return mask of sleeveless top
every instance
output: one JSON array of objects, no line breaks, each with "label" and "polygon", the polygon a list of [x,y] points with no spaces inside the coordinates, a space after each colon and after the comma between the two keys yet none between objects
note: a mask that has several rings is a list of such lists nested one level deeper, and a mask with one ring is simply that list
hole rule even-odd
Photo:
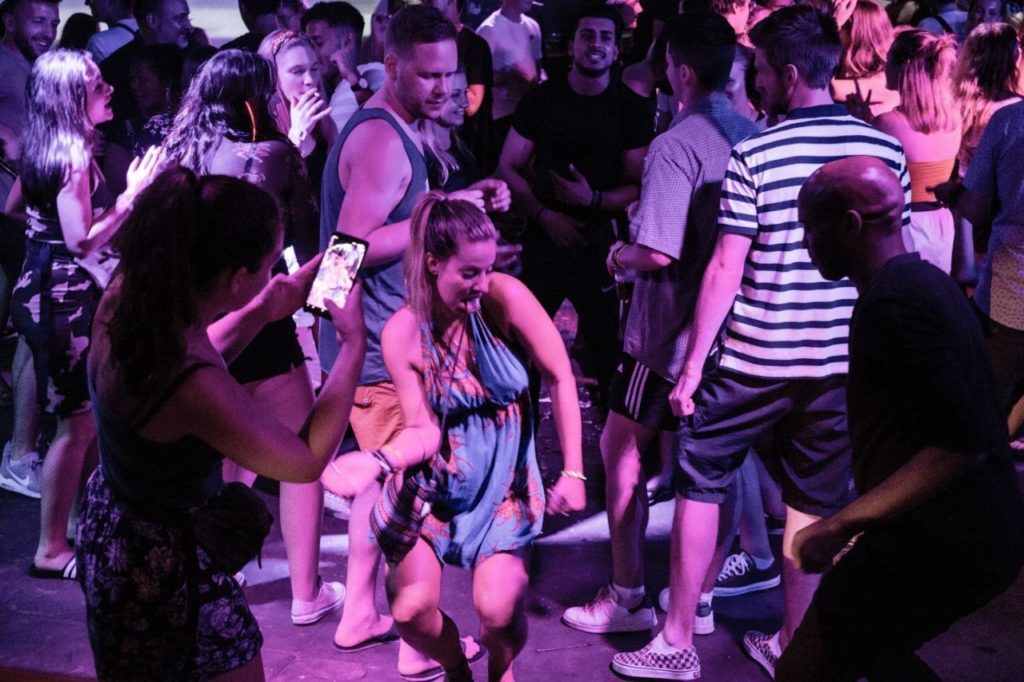
[{"label": "sleeveless top", "polygon": [[908,169],[911,185],[911,203],[928,202],[935,202],[936,198],[934,192],[928,190],[927,188],[936,186],[949,180],[957,159],[946,159],[937,161],[918,162],[907,160]]},{"label": "sleeveless top", "polygon": [[117,494],[150,510],[179,511],[202,504],[223,486],[222,469],[222,455],[203,441],[193,436],[186,436],[169,443],[158,443],[139,436],[138,431],[151,421],[184,381],[199,369],[216,365],[200,360],[182,370],[169,384],[163,394],[135,419],[118,419],[105,413],[96,394],[91,365],[88,382],[100,453],[100,467],[106,481]]},{"label": "sleeveless top", "polygon": [[[347,138],[357,126],[368,120],[384,120],[394,129],[402,141],[404,150],[410,163],[412,176],[405,194],[388,216],[384,225],[407,220],[419,195],[428,190],[427,168],[422,153],[393,116],[382,108],[358,109],[349,120],[329,153],[321,191],[320,250],[325,250],[332,234],[336,231],[338,218],[346,193],[339,180],[337,169],[342,149]],[[380,341],[383,327],[393,314],[406,303],[407,293],[402,270],[402,259],[399,257],[387,263],[363,268],[359,279],[363,283],[362,302],[367,333],[366,357],[359,379],[359,386],[391,380],[384,365]],[[321,324],[320,353],[322,367],[328,372],[333,365],[339,349],[333,327]]]},{"label": "sleeveless top", "polygon": [[[26,212],[28,216],[26,234],[29,239],[65,247],[64,235],[56,205],[56,196],[52,205],[44,209],[32,206],[27,207]],[[94,219],[99,216],[114,203],[114,198],[108,188],[103,175],[93,166],[95,173],[91,172],[90,176],[96,179],[91,191],[92,214]],[[66,248],[57,248],[57,255],[68,258],[72,257]]]},{"label": "sleeveless top", "polygon": [[511,346],[491,332],[482,313],[469,314],[463,341],[469,352],[459,359],[457,351],[435,344],[428,324],[421,324],[421,349],[424,360],[424,381],[428,402],[444,423],[440,452],[429,462],[437,488],[430,515],[421,532],[442,563],[469,568],[495,553],[512,551],[528,546],[541,531],[545,506],[543,485],[535,454],[534,427],[526,362]]}]

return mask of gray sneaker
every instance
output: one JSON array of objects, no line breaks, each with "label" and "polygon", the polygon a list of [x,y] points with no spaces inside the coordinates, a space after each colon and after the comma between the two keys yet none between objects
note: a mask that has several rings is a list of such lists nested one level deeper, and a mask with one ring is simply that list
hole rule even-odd
[{"label": "gray sneaker", "polygon": [[0,488],[12,492],[36,499],[40,499],[40,472],[42,461],[37,452],[29,452],[16,461],[11,458],[12,443],[8,442],[3,448],[2,459],[0,459]]}]

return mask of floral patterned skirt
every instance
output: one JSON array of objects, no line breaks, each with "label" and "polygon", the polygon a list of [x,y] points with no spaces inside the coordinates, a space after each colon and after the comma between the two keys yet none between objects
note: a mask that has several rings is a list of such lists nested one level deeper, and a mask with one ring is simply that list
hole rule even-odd
[{"label": "floral patterned skirt", "polygon": [[250,662],[259,652],[263,641],[257,622],[249,609],[241,589],[231,576],[217,570],[203,550],[195,545],[189,530],[181,524],[144,520],[114,494],[99,469],[90,477],[82,506],[76,546],[79,579],[85,596],[88,631],[98,678],[125,680],[204,680],[236,669]]}]

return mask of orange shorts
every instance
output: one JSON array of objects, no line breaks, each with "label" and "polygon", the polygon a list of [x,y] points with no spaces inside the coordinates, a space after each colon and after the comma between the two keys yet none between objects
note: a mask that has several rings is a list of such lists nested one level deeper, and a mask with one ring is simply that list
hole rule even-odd
[{"label": "orange shorts", "polygon": [[350,418],[350,424],[360,448],[370,450],[378,449],[397,435],[405,426],[395,387],[392,382],[381,382],[374,384],[357,386],[355,393],[353,407]]}]

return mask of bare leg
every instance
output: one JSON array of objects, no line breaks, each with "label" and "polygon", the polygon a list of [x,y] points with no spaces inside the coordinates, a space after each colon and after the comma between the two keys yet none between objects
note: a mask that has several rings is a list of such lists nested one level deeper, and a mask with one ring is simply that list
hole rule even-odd
[{"label": "bare leg", "polygon": [[[346,578],[346,599],[340,620],[334,636],[334,642],[340,646],[353,646],[374,637],[387,633],[393,626],[392,618],[379,614],[375,600],[376,585],[381,556],[380,548],[370,537],[369,519],[372,508],[380,494],[380,485],[374,482],[355,496],[348,525],[349,547]],[[325,473],[324,481],[330,488],[329,475],[335,473],[329,466]]]},{"label": "bare leg", "polygon": [[648,517],[648,504],[641,463],[640,453],[651,441],[657,432],[634,422],[621,414],[610,411],[599,441],[606,474],[606,500],[612,551],[612,579],[615,584],[627,588],[637,588],[644,585],[643,546]]},{"label": "bare leg", "polygon": [[783,569],[784,605],[783,624],[779,638],[780,648],[784,651],[804,616],[820,581],[820,575],[805,573],[797,567],[793,557],[792,542],[797,532],[818,520],[820,517],[804,513],[787,506],[786,524],[783,539]]},{"label": "bare leg", "polygon": [[67,539],[67,529],[71,509],[82,475],[83,465],[87,452],[95,441],[95,429],[91,413],[83,412],[58,419],[56,434],[43,464],[41,480],[41,525],[39,542],[34,558],[35,566],[42,569],[62,569],[70,559],[73,553]]},{"label": "bare leg", "polygon": [[[290,585],[293,599],[312,601],[317,597],[319,584],[319,548],[322,514],[322,487],[320,483],[300,484],[281,482],[280,489],[281,527],[289,568]],[[297,433],[311,410],[314,400],[313,392],[305,366],[300,366],[287,373],[245,385],[246,389],[270,416]],[[224,475],[225,481],[239,481],[251,486],[257,477],[254,473],[225,459]]]},{"label": "bare leg", "polygon": [[39,430],[39,407],[37,401],[36,374],[33,366],[31,350],[23,338],[19,336],[12,362],[12,382],[14,394],[14,406],[11,454],[11,460],[18,460],[27,453],[35,451]]},{"label": "bare leg", "polygon": [[671,539],[670,572],[670,601],[663,636],[668,644],[677,648],[692,646],[694,619],[700,592],[713,556],[717,540],[719,508],[717,504],[688,500],[677,494]]},{"label": "bare leg", "polygon": [[402,639],[424,656],[438,661],[445,670],[457,670],[463,667],[466,661],[459,639],[458,631],[453,621],[439,610],[441,575],[442,568],[433,551],[421,538],[402,561],[388,575],[389,599],[392,613]]},{"label": "bare leg", "polygon": [[473,577],[473,601],[480,620],[482,642],[489,650],[488,675],[490,682],[514,682],[512,664],[515,657],[525,645],[527,633],[527,622],[524,610],[525,597],[529,580],[526,569],[525,553],[498,553],[486,559],[475,567]]},{"label": "bare leg", "polygon": [[674,455],[674,449],[675,431],[659,431],[659,471],[647,481],[646,487],[649,493],[662,489],[671,490],[672,486],[675,460]]}]

